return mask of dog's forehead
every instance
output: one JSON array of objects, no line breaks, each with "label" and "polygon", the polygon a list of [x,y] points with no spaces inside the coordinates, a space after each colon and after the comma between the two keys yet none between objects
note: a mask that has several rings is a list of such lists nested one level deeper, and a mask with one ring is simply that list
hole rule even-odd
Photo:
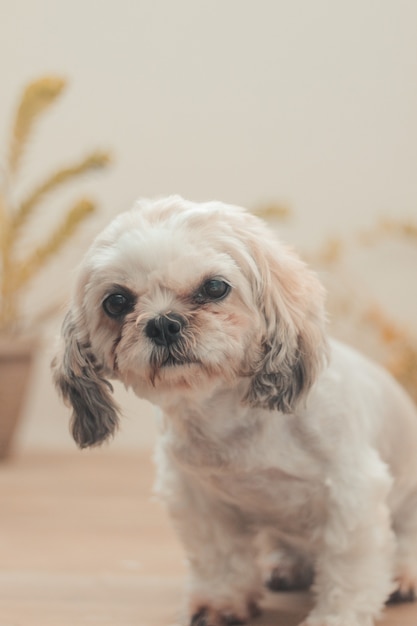
[{"label": "dog's forehead", "polygon": [[117,234],[110,246],[108,241],[97,247],[93,259],[94,266],[112,274],[114,282],[127,282],[139,292],[144,292],[153,287],[165,287],[177,291],[192,287],[201,278],[212,275],[234,275],[238,268],[228,251],[219,249],[210,238],[187,228],[174,228],[168,224],[156,224],[138,228],[125,229]]}]

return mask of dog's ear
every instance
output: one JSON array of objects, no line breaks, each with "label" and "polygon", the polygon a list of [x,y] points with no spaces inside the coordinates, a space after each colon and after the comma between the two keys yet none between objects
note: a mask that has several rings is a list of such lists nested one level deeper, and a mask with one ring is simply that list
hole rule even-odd
[{"label": "dog's ear", "polygon": [[257,280],[257,305],[264,319],[265,325],[261,348],[261,356],[255,366],[247,398],[249,405],[291,413],[311,388],[327,359],[327,344],[325,332],[324,290],[314,273],[294,254],[289,250],[276,243],[274,247],[267,244],[262,248],[258,246],[255,253],[255,259],[262,278]]},{"label": "dog's ear", "polygon": [[80,448],[84,448],[100,444],[113,434],[117,428],[119,421],[119,410],[112,397],[112,386],[102,375],[101,369],[92,353],[88,338],[82,330],[83,325],[81,321],[76,322],[70,310],[65,317],[62,329],[63,344],[60,353],[54,358],[52,365],[54,382],[63,399],[72,406],[73,410],[71,422],[71,429],[74,439]]}]

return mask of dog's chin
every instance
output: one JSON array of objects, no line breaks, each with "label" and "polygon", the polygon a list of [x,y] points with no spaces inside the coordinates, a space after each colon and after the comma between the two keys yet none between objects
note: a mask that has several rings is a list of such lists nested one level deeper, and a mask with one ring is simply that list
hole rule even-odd
[{"label": "dog's chin", "polygon": [[197,360],[179,360],[171,356],[157,367],[151,365],[144,371],[140,372],[131,370],[123,377],[123,381],[126,386],[132,388],[136,395],[158,405],[167,397],[182,397],[199,396],[217,387],[220,381],[224,381],[228,377],[221,370]]},{"label": "dog's chin", "polygon": [[213,372],[208,371],[206,366],[200,361],[194,360],[178,360],[173,357],[169,357],[157,368],[151,368],[149,375],[149,380],[152,386],[158,390],[167,389],[176,390],[187,390],[198,389],[202,384],[206,385],[214,376]]}]

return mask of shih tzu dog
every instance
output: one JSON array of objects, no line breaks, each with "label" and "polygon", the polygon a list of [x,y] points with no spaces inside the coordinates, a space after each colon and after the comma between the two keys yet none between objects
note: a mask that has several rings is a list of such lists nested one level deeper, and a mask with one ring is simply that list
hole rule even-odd
[{"label": "shih tzu dog", "polygon": [[342,344],[329,340],[326,334],[323,289],[314,273],[291,251],[279,242],[258,218],[239,208],[216,202],[196,204],[177,196],[153,201],[141,201],[130,211],[119,215],[93,243],[81,265],[72,303],[64,321],[62,347],[54,362],[54,378],[61,395],[73,406],[72,433],[80,448],[97,445],[114,433],[119,421],[109,379],[117,379],[160,408],[160,434],[157,452],[157,490],[166,503],[187,556],[189,569],[188,624],[195,626],[223,626],[243,622],[256,615],[263,587],[286,589],[312,586],[315,603],[303,626],[371,626],[389,597],[412,600],[417,583],[417,415],[412,402],[385,371]]}]

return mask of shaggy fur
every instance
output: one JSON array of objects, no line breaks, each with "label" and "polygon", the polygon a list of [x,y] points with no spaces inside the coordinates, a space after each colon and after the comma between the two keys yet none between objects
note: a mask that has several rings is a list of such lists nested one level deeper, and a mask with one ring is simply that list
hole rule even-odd
[{"label": "shaggy fur", "polygon": [[154,201],[141,201],[130,211],[117,217],[92,245],[82,264],[70,309],[64,322],[62,347],[54,362],[54,379],[64,398],[73,406],[72,430],[79,447],[99,444],[116,430],[119,417],[108,379],[117,379],[161,408],[159,442],[156,455],[158,469],[157,490],[166,503],[186,553],[189,566],[188,623],[194,626],[222,626],[247,619],[256,614],[264,585],[277,589],[314,585],[315,604],[304,626],[371,626],[391,593],[408,600],[413,596],[417,578],[417,416],[411,401],[387,373],[344,345],[328,340],[325,329],[324,294],[318,279],[294,253],[277,241],[260,220],[241,209],[215,202],[195,204],[176,196]]}]

